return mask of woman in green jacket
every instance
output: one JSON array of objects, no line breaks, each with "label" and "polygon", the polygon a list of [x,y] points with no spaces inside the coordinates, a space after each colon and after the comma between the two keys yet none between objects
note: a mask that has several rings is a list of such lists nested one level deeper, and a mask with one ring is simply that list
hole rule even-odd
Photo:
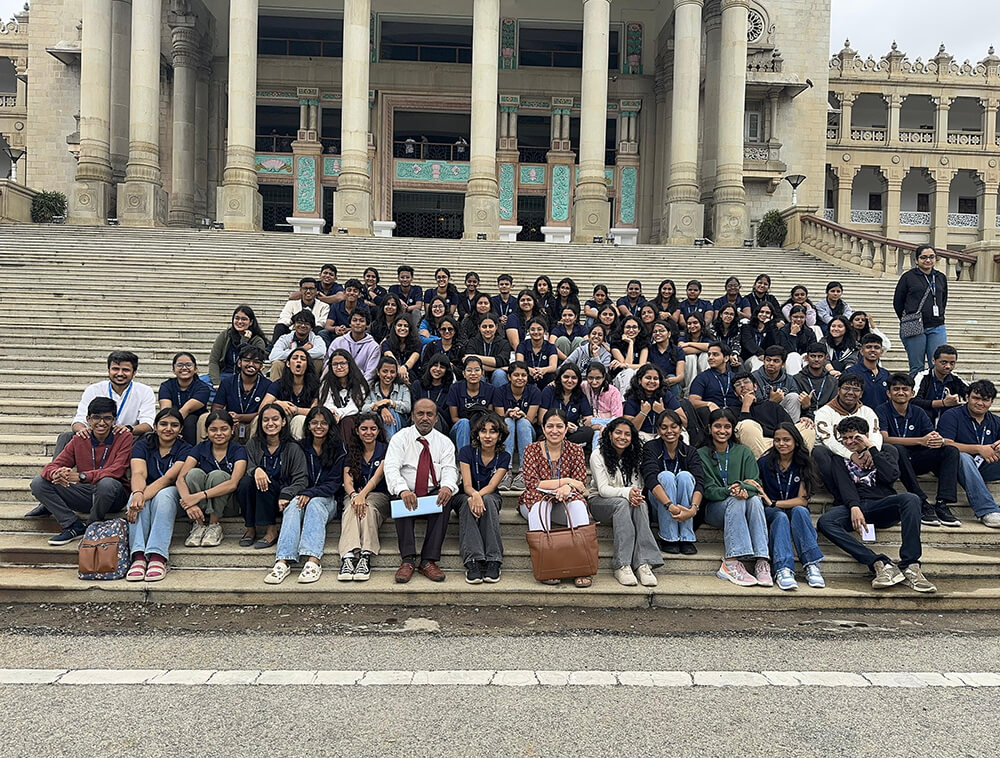
[{"label": "woman in green jacket", "polygon": [[209,363],[209,374],[214,387],[219,387],[222,378],[237,373],[236,364],[240,347],[245,344],[251,344],[263,350],[266,348],[266,340],[252,308],[247,305],[240,305],[233,312],[231,325],[218,335],[211,351]]},{"label": "woman in green jacket", "polygon": [[[715,409],[709,416],[711,442],[698,450],[704,471],[705,522],[723,530],[725,555],[717,576],[740,586],[773,586],[769,560],[768,534],[763,503],[760,497],[759,470],[752,451],[747,447],[733,441],[735,418],[729,409]],[[749,573],[744,564],[744,560],[756,559],[753,574]]]}]

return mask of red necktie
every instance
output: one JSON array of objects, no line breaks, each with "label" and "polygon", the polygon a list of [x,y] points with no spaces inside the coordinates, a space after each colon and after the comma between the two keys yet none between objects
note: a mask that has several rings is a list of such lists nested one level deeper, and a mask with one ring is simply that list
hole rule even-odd
[{"label": "red necktie", "polygon": [[432,481],[435,488],[438,486],[438,481],[434,470],[428,441],[424,438],[418,436],[418,441],[422,446],[418,461],[414,491],[419,498],[427,495],[429,490],[428,483],[429,478]]}]

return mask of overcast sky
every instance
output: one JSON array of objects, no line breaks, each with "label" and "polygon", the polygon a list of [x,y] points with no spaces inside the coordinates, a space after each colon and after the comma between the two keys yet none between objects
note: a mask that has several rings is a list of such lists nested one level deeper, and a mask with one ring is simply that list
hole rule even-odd
[{"label": "overcast sky", "polygon": [[[996,0],[879,0],[832,0],[831,53],[839,52],[845,39],[850,38],[853,48],[865,58],[870,54],[877,58],[888,51],[893,40],[914,60],[918,56],[925,60],[934,56],[942,42],[960,62],[967,58],[975,62],[983,59],[990,44],[1000,46],[1000,28]],[[0,0],[0,17],[6,19],[23,6],[23,0]]]}]

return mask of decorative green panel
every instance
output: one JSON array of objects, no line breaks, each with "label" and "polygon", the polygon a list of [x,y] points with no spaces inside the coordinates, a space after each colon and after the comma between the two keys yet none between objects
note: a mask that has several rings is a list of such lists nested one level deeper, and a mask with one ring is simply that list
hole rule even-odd
[{"label": "decorative green panel", "polygon": [[299,211],[310,213],[315,212],[316,200],[316,159],[311,156],[300,156],[297,161],[296,184],[296,206]]},{"label": "decorative green panel", "polygon": [[293,158],[288,155],[259,154],[255,156],[255,168],[259,175],[292,175],[293,171],[292,164]]},{"label": "decorative green panel", "polygon": [[627,74],[642,74],[642,64],[643,28],[642,24],[636,23],[628,23],[626,26],[626,53],[623,64],[623,72]]},{"label": "decorative green panel", "polygon": [[521,165],[519,168],[519,182],[523,185],[544,185],[546,180],[546,166],[542,165]]},{"label": "decorative green panel", "polygon": [[621,223],[634,224],[636,220],[637,178],[637,169],[634,167],[626,167],[622,169],[621,190]]},{"label": "decorative green panel", "polygon": [[569,217],[570,183],[570,173],[569,166],[564,164],[558,164],[553,167],[552,196],[551,204],[553,221],[567,221]]},{"label": "decorative green panel", "polygon": [[341,167],[341,159],[338,157],[324,157],[323,162],[323,177],[334,177],[339,176]]},{"label": "decorative green panel", "polygon": [[505,163],[500,165],[499,196],[499,211],[501,220],[509,221],[514,217],[515,177],[514,165]]},{"label": "decorative green panel", "polygon": [[517,20],[513,18],[505,18],[501,20],[501,44],[500,42],[501,53],[499,61],[499,65],[501,69],[505,69],[512,70],[517,68]]},{"label": "decorative green panel", "polygon": [[418,161],[396,160],[395,165],[395,175],[396,179],[434,183],[468,183],[470,176],[470,163],[452,163],[441,161]]}]

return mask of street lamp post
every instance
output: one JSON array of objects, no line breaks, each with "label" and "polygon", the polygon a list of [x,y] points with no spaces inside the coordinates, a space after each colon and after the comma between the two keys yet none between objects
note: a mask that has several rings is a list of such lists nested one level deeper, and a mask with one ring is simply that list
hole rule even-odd
[{"label": "street lamp post", "polygon": [[792,188],[792,205],[793,207],[797,206],[797,188],[805,181],[807,177],[803,175],[789,175],[784,177],[784,180],[790,184]]},{"label": "street lamp post", "polygon": [[11,163],[10,179],[13,183],[17,184],[17,163],[24,155],[26,151],[21,148],[16,148],[8,145],[8,146],[4,148],[4,154],[10,159]]}]

